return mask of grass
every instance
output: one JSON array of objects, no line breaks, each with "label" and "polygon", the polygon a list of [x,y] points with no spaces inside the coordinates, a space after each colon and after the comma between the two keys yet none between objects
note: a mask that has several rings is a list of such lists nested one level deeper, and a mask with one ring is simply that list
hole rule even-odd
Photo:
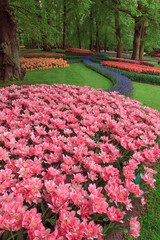
[{"label": "grass", "polygon": [[[157,174],[156,177],[156,190],[151,190],[149,195],[148,198],[147,202],[148,208],[148,212],[145,208],[143,211],[141,219],[141,233],[139,239],[140,240],[146,240],[144,239],[151,240],[159,240],[160,238],[160,174]],[[158,173],[160,173],[160,163],[159,166],[157,168]]]},{"label": "grass", "polygon": [[144,83],[133,82],[133,84],[135,91],[134,98],[139,101],[143,103],[143,104],[148,106],[154,109],[157,109],[160,113],[160,86],[156,85],[153,85]]},{"label": "grass", "polygon": [[0,83],[0,87],[2,87],[13,84],[21,85],[22,84],[46,84],[53,85],[54,83],[59,84],[63,84],[65,83],[70,85],[83,86],[87,85],[93,88],[98,89],[96,88],[109,89],[112,85],[112,83],[106,78],[105,78],[101,75],[85,67],[83,63],[71,63],[69,67],[65,68],[52,69],[46,70],[42,70],[28,71],[23,81],[19,81],[9,82],[5,84]]}]

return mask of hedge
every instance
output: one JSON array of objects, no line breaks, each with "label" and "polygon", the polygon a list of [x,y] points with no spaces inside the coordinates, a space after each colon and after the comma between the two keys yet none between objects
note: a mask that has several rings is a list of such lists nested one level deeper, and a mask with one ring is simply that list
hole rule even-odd
[{"label": "hedge", "polygon": [[132,72],[124,70],[123,70],[116,68],[108,67],[107,65],[107,69],[111,69],[109,70],[114,71],[123,75],[134,81],[149,83],[160,85],[160,76],[147,74],[140,73],[136,72]]}]

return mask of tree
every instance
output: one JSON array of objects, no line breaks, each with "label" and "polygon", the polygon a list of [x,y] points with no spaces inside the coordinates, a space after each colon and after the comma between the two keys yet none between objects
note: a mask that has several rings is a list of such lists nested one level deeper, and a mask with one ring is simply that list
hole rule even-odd
[{"label": "tree", "polygon": [[122,46],[121,37],[120,22],[119,12],[118,7],[120,3],[120,1],[118,0],[113,0],[113,2],[115,5],[114,14],[115,12],[115,31],[117,42],[117,56],[118,58],[122,58]]},{"label": "tree", "polygon": [[159,3],[155,0],[131,0],[128,4],[128,2],[121,1],[121,5],[118,9],[123,12],[129,14],[134,20],[135,24],[134,35],[133,44],[133,48],[132,59],[136,60],[143,59],[146,30],[148,20],[156,22],[159,17],[158,18],[157,15],[155,19],[155,11],[158,11],[155,9],[160,9]]},{"label": "tree", "polygon": [[67,8],[66,4],[66,0],[63,0],[63,49],[66,49],[66,15],[67,13],[66,6]]},{"label": "tree", "polygon": [[8,81],[10,79],[23,79],[25,74],[25,70],[21,68],[21,65],[19,59],[18,42],[16,34],[16,28],[17,26],[15,17],[14,13],[12,9],[9,5],[8,0],[1,0],[0,3],[0,54],[0,80],[4,81]]}]

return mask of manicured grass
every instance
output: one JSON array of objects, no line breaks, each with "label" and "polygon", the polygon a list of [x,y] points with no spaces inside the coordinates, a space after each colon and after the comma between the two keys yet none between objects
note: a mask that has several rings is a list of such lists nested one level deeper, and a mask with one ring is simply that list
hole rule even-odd
[{"label": "manicured grass", "polygon": [[147,205],[148,203],[148,211],[146,211],[146,209],[143,210],[143,214],[141,218],[141,234],[139,240],[156,240],[160,239],[160,163],[156,170],[158,171],[158,174],[156,176],[156,190],[151,190],[149,195],[148,198]]},{"label": "manicured grass", "polygon": [[101,75],[85,67],[83,63],[71,63],[69,67],[65,68],[52,69],[46,70],[42,70],[28,71],[23,81],[17,81],[11,82],[4,84],[0,84],[0,88],[1,87],[13,84],[21,85],[22,84],[49,84],[51,85],[55,83],[58,84],[67,84],[79,86],[83,86],[87,85],[96,89],[99,88],[105,89],[109,89],[112,85],[112,83],[106,78],[105,78]]},{"label": "manicured grass", "polygon": [[54,84],[54,83],[59,84],[67,84],[79,86],[83,86],[87,85],[96,89],[99,88],[105,89],[109,89],[112,85],[112,83],[107,79],[95,72],[85,67],[83,63],[78,63],[74,64],[70,64],[70,66],[66,68],[45,70],[31,72],[27,72],[25,79],[26,84],[36,84],[37,82],[37,78],[39,83]]},{"label": "manicured grass", "polygon": [[160,86],[156,85],[153,85],[144,83],[133,82],[133,84],[135,91],[134,98],[139,101],[143,103],[143,104],[148,106],[154,109],[157,109],[160,113]]}]

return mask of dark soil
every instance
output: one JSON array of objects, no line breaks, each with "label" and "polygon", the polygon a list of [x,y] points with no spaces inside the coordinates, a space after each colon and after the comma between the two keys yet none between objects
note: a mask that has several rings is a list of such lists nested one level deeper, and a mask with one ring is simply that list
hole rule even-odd
[{"label": "dark soil", "polygon": [[[134,201],[133,207],[132,211],[126,211],[126,215],[125,216],[130,219],[130,218],[138,216],[137,217],[141,216],[140,215],[142,210],[141,198],[136,198]],[[127,237],[126,239],[123,232],[114,232],[108,236],[104,237],[103,240],[127,240]],[[130,232],[129,221],[124,221],[123,226],[123,228],[128,230],[128,234]]]}]

